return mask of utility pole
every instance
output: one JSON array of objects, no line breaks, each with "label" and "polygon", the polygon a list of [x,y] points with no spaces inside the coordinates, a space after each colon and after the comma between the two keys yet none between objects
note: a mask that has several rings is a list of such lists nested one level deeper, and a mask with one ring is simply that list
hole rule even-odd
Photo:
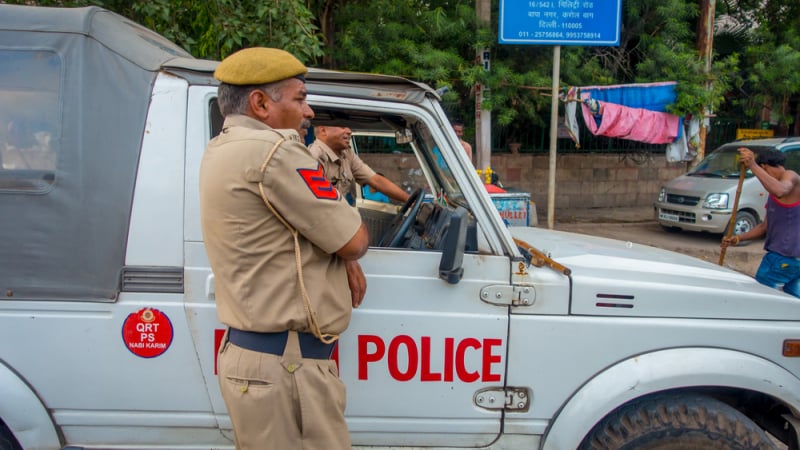
[{"label": "utility pole", "polygon": [[548,177],[548,190],[547,221],[548,229],[554,229],[555,192],[556,176],[557,150],[557,138],[559,101],[558,97],[560,84],[560,45],[555,45],[553,49],[552,90],[551,107],[549,164]]},{"label": "utility pole", "polygon": [[[476,140],[475,152],[476,156],[476,168],[483,171],[491,165],[491,110],[483,108],[483,101],[488,92],[483,85],[479,83],[475,87],[476,91],[475,102],[475,118]],[[491,0],[476,0],[476,13],[478,25],[485,27],[490,26],[491,18]],[[476,60],[481,63],[486,71],[490,70],[490,48],[477,48]]]},{"label": "utility pole", "polygon": [[[714,29],[716,0],[700,0],[700,15],[698,23],[697,36],[697,47],[699,55],[704,61],[705,86],[707,91],[712,90],[712,79],[711,72],[713,56],[713,39]],[[695,166],[705,157],[706,140],[708,125],[712,111],[710,109],[709,105],[704,105],[699,130],[699,144],[697,150],[697,155],[690,165]]]}]

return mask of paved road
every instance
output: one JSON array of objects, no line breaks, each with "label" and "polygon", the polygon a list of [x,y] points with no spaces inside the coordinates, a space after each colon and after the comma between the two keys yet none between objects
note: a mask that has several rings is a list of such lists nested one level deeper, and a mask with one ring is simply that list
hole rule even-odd
[{"label": "paved road", "polygon": [[[666,231],[652,219],[652,215],[647,208],[634,210],[598,210],[574,211],[570,214],[555,215],[554,229],[632,242],[674,251],[692,256],[717,264],[720,257],[720,249],[719,245],[722,235],[690,232],[672,232]],[[763,255],[763,241],[754,241],[749,244],[728,248],[723,262],[726,267],[753,276]],[[546,227],[546,221],[539,221],[539,226]]]}]

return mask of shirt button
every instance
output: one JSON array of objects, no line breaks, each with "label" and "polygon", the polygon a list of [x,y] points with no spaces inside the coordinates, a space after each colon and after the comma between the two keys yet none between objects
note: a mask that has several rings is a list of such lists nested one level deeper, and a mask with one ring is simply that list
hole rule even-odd
[{"label": "shirt button", "polygon": [[295,364],[289,364],[286,368],[289,373],[294,373],[292,372],[296,371],[297,367]]}]

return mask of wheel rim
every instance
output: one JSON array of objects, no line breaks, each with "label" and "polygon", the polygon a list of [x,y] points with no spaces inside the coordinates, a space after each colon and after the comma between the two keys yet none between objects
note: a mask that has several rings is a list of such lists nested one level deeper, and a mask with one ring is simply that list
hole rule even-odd
[{"label": "wheel rim", "polygon": [[741,234],[750,231],[753,227],[751,222],[745,218],[741,218],[736,221],[734,227],[734,234]]}]

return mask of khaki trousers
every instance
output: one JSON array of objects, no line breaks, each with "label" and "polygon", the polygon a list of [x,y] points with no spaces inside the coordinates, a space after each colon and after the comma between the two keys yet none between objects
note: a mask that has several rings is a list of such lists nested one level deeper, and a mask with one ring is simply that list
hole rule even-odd
[{"label": "khaki trousers", "polygon": [[345,402],[345,387],[338,375],[338,370],[334,361],[302,358],[296,333],[290,331],[283,356],[257,352],[241,348],[225,340],[220,350],[218,363],[221,392],[233,425],[236,449],[241,450],[326,450],[351,449],[351,442],[344,416]]}]

